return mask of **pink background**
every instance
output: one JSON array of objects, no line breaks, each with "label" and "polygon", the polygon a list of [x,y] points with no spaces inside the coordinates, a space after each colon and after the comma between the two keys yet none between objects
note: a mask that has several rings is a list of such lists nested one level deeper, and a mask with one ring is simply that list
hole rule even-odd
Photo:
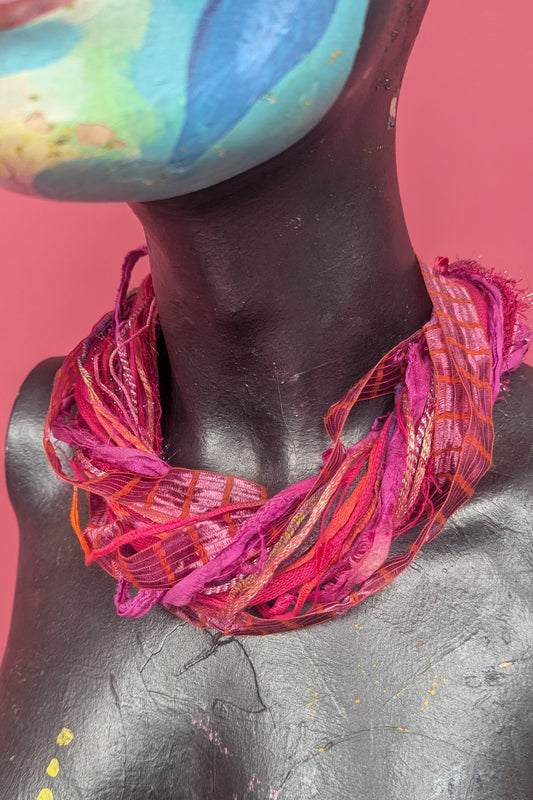
[{"label": "pink background", "polygon": [[[526,241],[532,220],[533,161],[530,154],[533,113],[530,84],[533,72],[531,40],[532,13],[529,0],[433,0],[410,63],[399,108],[398,134],[400,179],[412,240],[421,259],[428,261],[439,255],[479,258],[484,264],[507,270],[533,285],[533,273]],[[0,321],[1,363],[5,365],[0,402],[0,429],[3,439],[15,393],[28,372],[42,358],[67,352],[113,302],[123,252],[143,241],[141,227],[125,205],[61,205],[0,192],[3,306]],[[0,654],[5,644],[14,587],[17,543],[16,522],[2,482],[0,501],[2,523],[0,573]]]}]

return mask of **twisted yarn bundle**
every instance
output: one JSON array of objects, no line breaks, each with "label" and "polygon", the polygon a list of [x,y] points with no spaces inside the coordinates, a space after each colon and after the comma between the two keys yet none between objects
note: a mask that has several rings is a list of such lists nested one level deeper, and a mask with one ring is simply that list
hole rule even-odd
[{"label": "twisted yarn bundle", "polygon": [[[437,259],[432,268],[421,268],[434,310],[428,323],[385,355],[376,366],[327,411],[323,422],[332,444],[317,462],[317,473],[269,498],[264,487],[241,477],[169,466],[162,458],[161,415],[157,358],[158,314],[150,275],[135,292],[127,294],[132,268],[147,249],[142,248],[127,255],[114,311],[106,315],[71,353],[57,372],[43,442],[51,465],[60,478],[73,486],[72,522],[88,563],[95,561],[119,582],[115,600],[119,615],[141,617],[157,603],[190,623],[235,635],[272,633],[309,626],[342,614],[383,588],[408,567],[422,546],[436,537],[452,514],[469,499],[491,463],[493,442],[492,408],[500,390],[502,374],[518,367],[526,351],[530,332],[520,319],[520,301],[511,281],[485,271],[475,263]],[[355,403],[390,394],[395,398],[392,412],[376,420],[362,441],[345,445],[342,440],[343,427]],[[90,518],[82,531],[77,508],[80,490],[88,494]],[[391,544],[414,526],[421,527],[414,539],[390,556]]]}]

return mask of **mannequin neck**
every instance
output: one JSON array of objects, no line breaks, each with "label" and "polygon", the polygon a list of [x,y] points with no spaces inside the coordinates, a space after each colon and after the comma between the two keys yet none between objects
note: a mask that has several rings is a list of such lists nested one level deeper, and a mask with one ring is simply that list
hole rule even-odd
[{"label": "mannequin neck", "polygon": [[[323,415],[382,355],[428,320],[431,308],[406,229],[397,185],[393,132],[378,122],[354,133],[337,124],[335,135],[324,136],[323,124],[302,142],[266,164],[211,189],[183,197],[133,206],[145,229],[156,296],[169,361],[162,368],[163,431],[166,444],[165,456],[171,464],[230,473],[259,481],[272,491],[317,471],[322,450],[329,444],[322,423]],[[382,406],[364,403],[350,418],[351,434],[368,425]]]}]

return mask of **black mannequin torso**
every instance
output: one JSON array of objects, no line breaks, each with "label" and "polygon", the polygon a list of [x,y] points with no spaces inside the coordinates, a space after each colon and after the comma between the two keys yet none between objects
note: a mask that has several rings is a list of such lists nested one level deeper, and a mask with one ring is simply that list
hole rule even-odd
[{"label": "black mannequin torso", "polygon": [[[526,503],[531,487],[531,370],[524,367],[510,378],[511,393],[495,406],[496,446],[494,464],[473,497],[399,579],[346,616],[308,630],[267,637],[234,639],[191,628],[158,608],[141,620],[118,619],[112,601],[113,581],[95,567],[87,570],[68,520],[70,497],[51,472],[41,447],[42,430],[58,359],[39,365],[24,384],[14,410],[8,440],[9,485],[22,532],[14,620],[0,679],[0,796],[9,800],[197,800],[408,799],[528,800],[533,776],[527,750],[530,736],[532,675],[527,660],[531,650],[529,533],[533,519]],[[358,59],[342,95],[321,122],[299,143],[252,170],[195,194],[132,206],[144,226],[168,363],[162,373],[164,457],[173,464],[241,475],[275,490],[315,473],[327,441],[321,422],[324,412],[392,347],[427,322],[431,308],[404,221],[396,175],[393,119],[404,67],[428,0],[372,0]],[[361,404],[352,412],[346,442],[356,441],[381,409]],[[64,727],[75,735],[68,747],[55,741]]]},{"label": "black mannequin torso", "polygon": [[[442,797],[475,800],[526,800],[530,795],[531,668],[528,660],[532,635],[529,612],[531,568],[527,558],[531,513],[526,504],[532,475],[530,401],[533,376],[526,366],[511,378],[511,394],[495,405],[496,445],[494,465],[471,502],[450,521],[439,538],[421,553],[412,567],[391,586],[344,617],[305,631],[254,639],[232,639],[189,627],[158,608],[143,620],[119,620],[112,605],[112,580],[95,567],[87,570],[68,522],[69,494],[53,477],[41,449],[41,431],[57,359],[37,366],[24,385],[14,411],[8,439],[8,480],[21,528],[20,562],[14,621],[1,675],[0,796],[14,800],[37,798],[42,787],[51,789],[53,798],[95,800],[279,798],[283,800],[408,797],[417,800]],[[62,728],[71,728],[75,738],[66,748],[55,741]],[[60,770],[56,778],[45,774],[51,759],[58,758]]]}]

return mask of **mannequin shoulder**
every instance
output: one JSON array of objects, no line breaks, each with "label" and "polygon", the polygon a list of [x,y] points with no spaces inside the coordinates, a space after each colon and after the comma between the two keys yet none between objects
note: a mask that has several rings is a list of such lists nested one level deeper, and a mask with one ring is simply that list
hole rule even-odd
[{"label": "mannequin shoulder", "polygon": [[494,458],[491,471],[494,475],[507,480],[508,486],[521,487],[531,492],[533,469],[533,367],[524,364],[521,368],[510,375],[505,392],[496,402],[493,415],[495,431]]},{"label": "mannequin shoulder", "polygon": [[[509,376],[507,389],[495,404],[493,414],[495,433],[492,467],[482,479],[473,498],[455,514],[449,528],[457,527],[458,539],[454,540],[449,536],[443,540],[445,544],[455,540],[457,554],[462,553],[461,563],[467,563],[464,552],[475,552],[478,566],[484,558],[487,567],[472,580],[482,586],[486,575],[490,576],[490,583],[495,581],[520,595],[522,617],[526,620],[531,596],[532,565],[529,557],[533,519],[532,487],[533,479],[533,368],[523,365],[517,372]],[[471,564],[471,575],[477,569]],[[483,591],[488,595],[488,584]]]},{"label": "mannequin shoulder", "polygon": [[58,494],[64,495],[64,490],[49,466],[43,448],[43,430],[55,375],[63,360],[60,356],[41,361],[29,374],[23,383],[16,398],[9,422],[6,441],[6,478],[11,501],[17,513],[43,507],[43,503],[53,502]]}]

